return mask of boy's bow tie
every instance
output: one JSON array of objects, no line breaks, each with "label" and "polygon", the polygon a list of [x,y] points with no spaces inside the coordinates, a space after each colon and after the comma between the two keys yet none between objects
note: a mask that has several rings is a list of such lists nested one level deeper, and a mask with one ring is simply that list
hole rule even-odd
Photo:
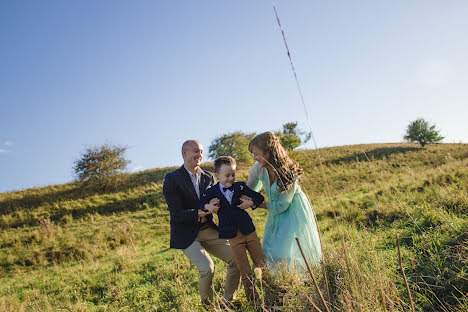
[{"label": "boy's bow tie", "polygon": [[233,191],[233,186],[229,186],[231,187],[223,187],[223,190],[224,192],[228,190]]}]

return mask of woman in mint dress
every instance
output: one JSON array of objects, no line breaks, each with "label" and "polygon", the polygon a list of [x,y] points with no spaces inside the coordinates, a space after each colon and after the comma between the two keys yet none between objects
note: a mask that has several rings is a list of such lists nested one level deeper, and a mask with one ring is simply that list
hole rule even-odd
[{"label": "woman in mint dress", "polygon": [[266,262],[270,269],[274,269],[277,264],[284,263],[290,268],[304,266],[304,262],[295,238],[298,237],[309,264],[320,263],[322,256],[319,234],[311,204],[299,186],[298,179],[302,174],[302,170],[297,163],[291,160],[282,146],[278,137],[269,131],[256,136],[249,144],[249,149],[252,153],[255,163],[250,172],[247,185],[258,192],[263,186],[268,199],[262,206],[267,208],[268,212],[263,238],[262,247]]}]

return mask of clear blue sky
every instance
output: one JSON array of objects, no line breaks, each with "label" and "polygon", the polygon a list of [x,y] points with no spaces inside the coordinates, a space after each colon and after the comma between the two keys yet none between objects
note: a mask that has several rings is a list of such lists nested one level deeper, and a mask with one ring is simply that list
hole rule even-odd
[{"label": "clear blue sky", "polygon": [[[23,1],[5,0],[0,2],[0,192],[72,181],[73,162],[87,145],[110,143],[128,145],[129,171],[181,164],[180,148],[182,141],[191,138],[199,139],[206,149],[216,136],[232,131],[260,132],[279,129],[285,122],[298,121],[301,129],[309,129],[270,1],[192,1],[58,1]],[[318,147],[375,142],[401,142],[407,123],[421,116],[436,124],[446,138],[444,142],[468,142],[468,0],[418,0],[300,1],[283,0],[276,3],[295,63],[316,138]]]}]

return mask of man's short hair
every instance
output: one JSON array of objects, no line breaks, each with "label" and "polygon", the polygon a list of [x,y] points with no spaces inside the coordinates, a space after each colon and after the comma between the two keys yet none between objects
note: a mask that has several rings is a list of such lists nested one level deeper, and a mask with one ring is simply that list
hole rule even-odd
[{"label": "man's short hair", "polygon": [[234,158],[230,156],[219,156],[214,162],[214,169],[215,173],[218,173],[222,165],[226,164],[227,165],[232,166],[236,166],[236,162]]},{"label": "man's short hair", "polygon": [[197,140],[189,140],[185,141],[182,145],[182,152],[187,149],[188,149],[190,145],[194,144],[198,144],[201,145],[199,141]]}]

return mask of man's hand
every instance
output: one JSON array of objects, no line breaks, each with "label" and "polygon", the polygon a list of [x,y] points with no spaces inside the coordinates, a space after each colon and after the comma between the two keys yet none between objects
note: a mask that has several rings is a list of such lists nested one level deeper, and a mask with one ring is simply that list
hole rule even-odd
[{"label": "man's hand", "polygon": [[254,204],[251,198],[245,195],[243,195],[239,198],[241,202],[241,204],[237,206],[239,208],[244,210],[254,205]]},{"label": "man's hand", "polygon": [[205,204],[204,209],[205,209],[210,213],[217,212],[219,208],[220,207],[213,204]]},{"label": "man's hand", "polygon": [[219,198],[215,198],[217,197],[213,198],[212,198],[209,203],[209,204],[213,204],[217,206],[219,206],[220,201]]},{"label": "man's hand", "polygon": [[[218,198],[214,198],[210,200],[209,204],[212,205],[213,205],[212,208],[212,212],[216,213],[219,209],[220,201]],[[206,204],[205,207],[205,209],[209,210],[206,208]]]},{"label": "man's hand", "polygon": [[203,218],[207,215],[212,213],[209,211],[204,211],[200,209],[198,211],[198,215],[199,219],[202,218]]}]

